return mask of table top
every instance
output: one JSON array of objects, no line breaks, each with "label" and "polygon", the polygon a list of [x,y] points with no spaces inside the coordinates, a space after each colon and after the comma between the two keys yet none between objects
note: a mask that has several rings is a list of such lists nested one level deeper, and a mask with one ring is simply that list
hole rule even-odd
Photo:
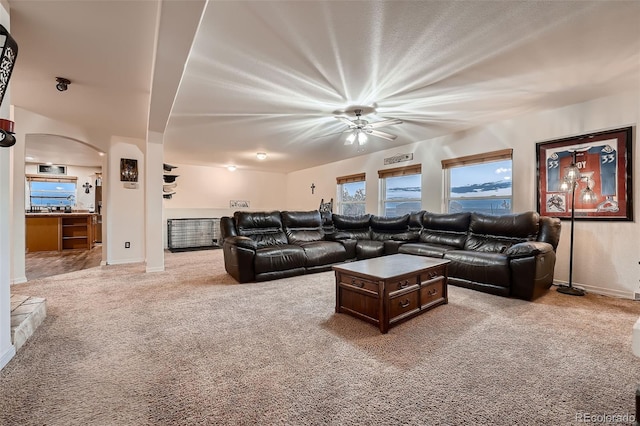
[{"label": "table top", "polygon": [[397,254],[350,262],[333,266],[333,270],[355,273],[371,276],[381,279],[388,279],[412,273],[418,272],[449,263],[450,260],[432,258],[423,256],[404,254]]}]

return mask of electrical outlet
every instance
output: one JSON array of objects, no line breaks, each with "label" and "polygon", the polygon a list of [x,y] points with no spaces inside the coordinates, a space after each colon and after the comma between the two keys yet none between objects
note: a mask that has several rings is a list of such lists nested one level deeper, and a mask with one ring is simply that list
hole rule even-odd
[{"label": "electrical outlet", "polygon": [[125,242],[125,248],[130,248],[130,242]]}]

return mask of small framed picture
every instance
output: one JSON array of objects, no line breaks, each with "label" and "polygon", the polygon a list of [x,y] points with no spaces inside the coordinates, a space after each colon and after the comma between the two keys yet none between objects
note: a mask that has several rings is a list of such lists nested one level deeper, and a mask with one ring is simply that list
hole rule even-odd
[{"label": "small framed picture", "polygon": [[120,167],[120,180],[126,182],[138,182],[138,174],[137,159],[129,159],[121,158]]}]

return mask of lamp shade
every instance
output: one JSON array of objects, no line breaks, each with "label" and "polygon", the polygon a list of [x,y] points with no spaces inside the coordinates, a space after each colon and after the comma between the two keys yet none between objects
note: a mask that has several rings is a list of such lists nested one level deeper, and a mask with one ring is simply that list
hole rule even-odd
[{"label": "lamp shade", "polygon": [[579,169],[574,162],[566,169],[565,179],[573,183],[574,182],[578,181],[580,179],[581,173]]}]

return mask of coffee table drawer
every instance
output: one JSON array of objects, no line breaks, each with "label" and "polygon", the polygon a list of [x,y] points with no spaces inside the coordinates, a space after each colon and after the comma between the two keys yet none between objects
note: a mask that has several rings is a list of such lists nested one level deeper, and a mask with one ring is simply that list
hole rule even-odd
[{"label": "coffee table drawer", "polygon": [[377,293],[379,292],[379,282],[370,280],[346,274],[340,274],[340,283],[349,287],[361,289],[366,290]]},{"label": "coffee table drawer", "polygon": [[437,278],[440,278],[445,276],[445,270],[446,266],[439,266],[441,267],[433,268],[431,269],[422,273],[420,279],[422,283],[424,283],[433,280]]},{"label": "coffee table drawer", "polygon": [[419,277],[416,273],[414,275],[393,280],[391,280],[387,286],[387,290],[391,296],[394,292],[404,290],[413,286],[419,284]]},{"label": "coffee table drawer", "polygon": [[420,308],[419,301],[419,290],[413,290],[389,299],[389,322],[392,323],[419,312]]},{"label": "coffee table drawer", "polygon": [[437,302],[442,301],[446,297],[445,290],[445,285],[446,285],[444,277],[432,280],[431,282],[422,285],[420,291],[420,298],[421,308],[423,309]]}]

